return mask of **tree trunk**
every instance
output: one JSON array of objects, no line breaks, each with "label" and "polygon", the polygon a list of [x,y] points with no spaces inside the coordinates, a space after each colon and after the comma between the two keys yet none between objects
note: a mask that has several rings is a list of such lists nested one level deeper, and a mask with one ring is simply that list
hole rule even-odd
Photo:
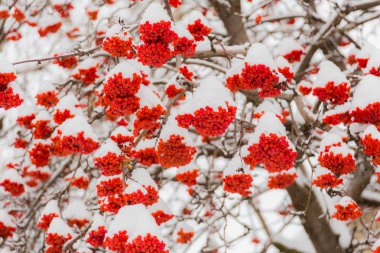
[{"label": "tree trunk", "polygon": [[242,20],[242,16],[237,15],[241,13],[241,4],[240,0],[232,0],[224,1],[229,3],[229,7],[228,5],[222,1],[215,0],[211,0],[212,4],[218,13],[220,18],[223,22],[228,34],[231,38],[228,44],[232,45],[243,44],[249,41],[244,24]]},{"label": "tree trunk", "polygon": [[309,190],[298,185],[295,183],[288,188],[288,192],[292,200],[293,205],[297,211],[304,211],[307,207],[304,217],[301,217],[302,225],[303,223],[304,228],[313,244],[315,249],[319,253],[344,253],[343,249],[339,246],[339,236],[334,233],[331,228],[327,220],[324,216],[322,218],[323,211],[320,206],[313,192],[311,192],[309,207],[306,206],[308,201],[309,195]]}]

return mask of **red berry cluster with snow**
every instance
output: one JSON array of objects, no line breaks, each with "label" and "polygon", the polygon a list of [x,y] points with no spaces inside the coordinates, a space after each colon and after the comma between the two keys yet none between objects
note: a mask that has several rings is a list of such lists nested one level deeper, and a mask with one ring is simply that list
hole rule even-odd
[{"label": "red berry cluster with snow", "polygon": [[238,60],[233,63],[232,67],[227,74],[226,85],[231,91],[235,92],[239,90],[254,90],[258,89],[258,93],[261,98],[272,97],[280,95],[282,91],[286,89],[286,78],[280,73],[272,56],[264,44],[256,43],[249,48],[244,61],[240,61]]},{"label": "red berry cluster with snow", "polygon": [[236,106],[229,91],[215,78],[208,78],[202,81],[199,86],[191,98],[187,100],[176,117],[179,126],[185,128],[194,127],[197,133],[203,136],[219,136],[224,134],[231,123],[234,119],[236,114]]},{"label": "red berry cluster with snow", "polygon": [[190,57],[194,55],[197,46],[196,41],[204,40],[203,36],[207,36],[211,31],[211,29],[203,23],[201,19],[198,19],[186,27],[181,24],[174,24],[167,13],[161,5],[153,3],[145,11],[139,26],[140,39],[142,43],[136,46],[137,50],[137,54],[136,56],[142,64],[156,67],[160,67],[172,58],[178,55],[181,55],[185,57]]},{"label": "red berry cluster with snow", "polygon": [[379,201],[380,165],[380,50],[366,41],[377,41],[378,31],[374,25],[379,12],[377,0],[356,0],[343,4],[322,0],[307,4],[294,0],[257,1],[109,0],[78,1],[68,0],[31,1],[1,0],[0,8],[0,252],[92,253],[97,252],[142,253],[195,252],[272,252],[287,250],[293,252],[358,252],[363,250],[380,253],[377,226],[380,221]]},{"label": "red berry cluster with snow", "polygon": [[334,205],[336,210],[334,214],[333,212],[332,218],[336,219],[341,221],[354,220],[363,215],[357,203],[350,198],[346,196],[340,200],[338,204]]},{"label": "red berry cluster with snow", "polygon": [[18,90],[18,86],[17,85],[14,81],[16,80],[16,73],[14,68],[12,64],[3,59],[0,62],[0,108],[4,108],[6,110],[16,107],[17,107],[24,101],[16,91]]},{"label": "red berry cluster with snow", "polygon": [[347,80],[345,76],[335,64],[329,61],[325,61],[320,64],[318,74],[312,94],[317,97],[320,101],[325,102],[329,102],[333,104],[337,104],[340,105],[346,102],[350,96],[350,85]]}]

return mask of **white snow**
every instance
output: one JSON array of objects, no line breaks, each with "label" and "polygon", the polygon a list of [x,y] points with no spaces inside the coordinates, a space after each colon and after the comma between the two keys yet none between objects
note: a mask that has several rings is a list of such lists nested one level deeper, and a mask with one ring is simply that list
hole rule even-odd
[{"label": "white snow", "polygon": [[58,130],[62,131],[62,136],[74,136],[76,137],[78,133],[83,132],[84,132],[84,137],[87,138],[91,138],[93,141],[98,142],[98,138],[94,132],[93,132],[92,128],[88,123],[86,119],[82,116],[76,116],[76,117],[68,119],[61,124],[53,133],[53,137],[58,135]]},{"label": "white snow", "polygon": [[272,112],[272,113],[277,115],[281,115],[282,111],[282,109],[279,103],[274,99],[269,98],[267,99],[266,99],[256,108],[255,113],[259,113]]},{"label": "white snow", "polygon": [[352,108],[354,109],[358,107],[359,108],[363,109],[368,105],[379,101],[380,87],[380,78],[372,75],[367,75],[363,77],[363,78],[359,83],[356,88],[354,94],[353,92]]},{"label": "white snow", "polygon": [[235,74],[239,74],[241,73],[243,68],[244,68],[244,61],[241,59],[236,57],[231,60],[231,68],[228,69],[226,73],[226,77],[230,77],[234,75]]},{"label": "white snow", "polygon": [[91,220],[91,212],[88,211],[86,205],[80,200],[72,200],[67,206],[62,213],[63,217],[66,219],[84,219]]},{"label": "white snow", "polygon": [[55,217],[52,221],[48,229],[47,234],[52,234],[57,233],[57,234],[62,236],[67,237],[70,235],[73,236],[74,234],[72,230],[67,224],[67,223],[60,218],[59,217]]},{"label": "white snow", "polygon": [[8,179],[13,182],[20,184],[23,184],[24,182],[23,178],[20,175],[15,169],[7,169],[1,177],[1,181]]},{"label": "white snow", "polygon": [[93,217],[91,226],[90,231],[92,230],[96,230],[98,227],[102,226],[106,227],[106,223],[104,217],[98,213],[96,213]]},{"label": "white snow", "polygon": [[367,59],[371,57],[372,53],[378,51],[376,47],[375,47],[371,44],[367,42],[366,42],[359,52],[357,53],[356,58],[363,59]]},{"label": "white snow", "polygon": [[109,152],[113,153],[117,155],[121,155],[121,151],[117,144],[110,139],[107,139],[107,140],[103,142],[98,150],[94,153],[94,157],[96,158],[100,158],[106,156]]},{"label": "white snow", "polygon": [[45,110],[43,110],[39,112],[35,117],[35,119],[31,122],[36,123],[38,121],[43,121],[47,120],[50,121],[51,119],[51,115]]},{"label": "white snow", "polygon": [[34,114],[36,113],[36,109],[33,103],[33,105],[32,105],[24,103],[23,104],[16,108],[17,116],[20,117],[28,116],[29,115]]},{"label": "white snow", "polygon": [[265,45],[260,43],[254,43],[248,50],[245,60],[246,63],[247,61],[250,65],[261,64],[265,65],[268,67],[272,70],[273,70],[277,69],[273,57]]},{"label": "white snow", "polygon": [[348,83],[346,77],[342,71],[333,62],[326,60],[319,65],[319,71],[316,79],[315,84],[318,87],[324,87],[327,83],[332,81],[336,85],[337,85],[344,82]]},{"label": "white snow", "polygon": [[188,145],[193,145],[193,142],[187,130],[181,127],[179,127],[174,115],[170,115],[168,119],[166,124],[163,127],[160,135],[160,139],[165,142],[166,141],[170,138],[171,135],[178,135],[184,137],[184,142]]},{"label": "white snow", "polygon": [[[247,167],[240,156],[237,153],[231,160],[227,166],[223,171],[223,177],[225,177],[231,175],[246,173],[246,169]],[[243,171],[236,171],[240,169],[243,169]]]},{"label": "white snow", "polygon": [[347,196],[345,196],[339,200],[339,205],[343,206],[344,207],[345,207],[350,204],[352,203],[356,203],[354,200]]},{"label": "white snow", "polygon": [[53,199],[49,201],[45,206],[42,212],[41,211],[41,215],[40,217],[42,217],[44,215],[46,215],[54,213],[58,215],[60,214],[60,211],[58,207],[58,201]]},{"label": "white snow", "polygon": [[157,3],[158,2],[153,2],[148,6],[142,16],[140,23],[142,24],[148,21],[151,23],[154,23],[162,21],[160,20],[166,21],[170,21],[170,18],[166,11],[161,4]]},{"label": "white snow", "polygon": [[319,166],[315,169],[314,173],[313,178],[314,179],[322,175],[330,174],[334,174],[331,171],[324,167],[320,166]]},{"label": "white snow", "polygon": [[147,192],[145,188],[139,183],[134,180],[130,179],[126,182],[127,185],[124,191],[125,194],[131,194],[137,192],[139,189],[143,194],[147,194]]},{"label": "white snow", "polygon": [[184,21],[185,25],[186,23],[186,28],[188,24],[193,24],[196,20],[200,19],[202,24],[204,24],[206,26],[211,28],[211,24],[210,23],[206,17],[204,17],[202,13],[196,10],[194,10],[189,13],[189,14],[185,16]]},{"label": "white snow", "polygon": [[371,249],[373,251],[374,251],[379,248],[380,248],[380,238],[378,238],[373,245]]},{"label": "white snow", "polygon": [[120,135],[125,137],[126,136],[132,136],[132,135],[131,131],[127,129],[127,128],[123,126],[120,126],[116,128],[111,134],[112,137],[117,137],[120,133]]},{"label": "white snow", "polygon": [[88,69],[92,67],[95,67],[99,65],[99,62],[93,58],[89,57],[90,58],[87,58],[81,62],[80,62],[76,68],[73,72],[73,73],[77,73],[80,69]]},{"label": "white snow", "polygon": [[168,205],[165,201],[160,198],[157,203],[154,204],[148,207],[148,210],[152,213],[153,213],[160,210],[167,214],[171,214],[172,213],[169,206]]},{"label": "white snow", "polygon": [[158,190],[158,187],[154,180],[151,177],[149,173],[146,169],[142,168],[137,168],[133,170],[131,177],[132,178],[126,181],[128,185],[132,179],[133,180],[144,186],[151,186]]},{"label": "white snow", "polygon": [[278,68],[283,68],[288,67],[290,72],[293,72],[293,69],[290,63],[282,56],[278,56],[275,60],[275,63]]},{"label": "white snow", "polygon": [[4,209],[0,209],[0,222],[2,222],[5,226],[9,227],[16,228],[16,226],[14,222],[14,218],[7,213]]},{"label": "white snow", "polygon": [[57,103],[56,107],[55,105],[54,115],[58,110],[62,113],[65,109],[70,111],[70,113],[76,116],[83,115],[83,113],[81,109],[76,106],[76,105],[80,104],[79,102],[74,95],[70,94],[65,96]]},{"label": "white snow", "polygon": [[5,58],[5,56],[1,55],[0,56],[0,73],[14,73],[16,76],[16,71],[12,63],[8,62]]},{"label": "white snow", "polygon": [[236,105],[232,98],[232,94],[217,78],[213,76],[209,76],[201,81],[200,85],[195,91],[192,97],[188,100],[186,102],[180,109],[180,113],[189,113],[191,114],[200,108],[204,108],[208,106],[212,108],[213,110],[217,111],[220,106],[225,108],[227,102],[231,107]]},{"label": "white snow", "polygon": [[122,31],[123,31],[123,27],[118,23],[113,25],[112,25],[110,29],[107,32],[105,36],[107,38],[115,36],[123,36]]},{"label": "white snow", "polygon": [[377,69],[379,66],[380,68],[380,53],[377,49],[377,51],[373,53],[372,54],[368,61],[366,68],[364,70],[365,73],[368,73],[373,67]]},{"label": "white snow", "polygon": [[324,117],[325,117],[338,114],[349,112],[350,108],[351,108],[351,104],[350,102],[346,102],[346,103],[342,105],[338,105],[335,107],[329,110],[328,110],[324,113]]},{"label": "white snow", "polygon": [[187,172],[193,171],[194,170],[199,169],[199,166],[194,162],[192,162],[188,164],[187,165],[178,167],[177,172],[177,174],[181,174]]},{"label": "white snow", "polygon": [[281,122],[276,116],[276,115],[271,112],[268,111],[263,114],[260,118],[258,124],[252,137],[250,137],[248,146],[250,146],[255,143],[258,143],[261,135],[263,134],[267,134],[274,133],[279,135],[280,136],[286,136],[286,130],[284,126]]},{"label": "white snow", "polygon": [[38,23],[39,23],[39,27],[43,27],[42,28],[54,25],[60,23],[61,23],[61,19],[59,15],[55,12],[49,15],[43,15]]},{"label": "white snow", "polygon": [[137,94],[137,95],[140,99],[140,108],[143,108],[144,106],[148,106],[146,107],[151,108],[160,105],[163,107],[161,108],[165,108],[158,96],[148,87],[144,85],[141,85],[138,93]]},{"label": "white snow", "polygon": [[135,151],[139,151],[143,150],[147,148],[154,148],[156,144],[156,140],[152,139],[144,139],[140,141],[134,149]]},{"label": "white snow", "polygon": [[38,87],[38,94],[39,94],[49,91],[57,91],[54,85],[50,82],[41,82]]},{"label": "white snow", "polygon": [[40,172],[42,173],[51,175],[52,173],[51,169],[47,166],[37,168],[35,165],[30,165],[27,170],[29,172]]},{"label": "white snow", "polygon": [[89,176],[84,172],[83,168],[81,168],[77,169],[76,171],[74,171],[67,176],[66,175],[66,179],[71,180],[71,178],[75,177],[76,178],[81,178],[81,177],[85,178],[89,180]]},{"label": "white snow", "polygon": [[133,78],[133,74],[135,73],[140,75],[140,71],[144,71],[144,73],[149,73],[143,70],[147,69],[141,65],[142,64],[138,62],[135,60],[131,59],[119,63],[106,75],[105,80],[105,84],[107,81],[107,80],[116,74],[121,73],[124,79],[125,78]]},{"label": "white snow", "polygon": [[192,34],[187,30],[187,26],[186,28],[185,25],[180,23],[176,23],[173,30],[176,32],[179,37],[187,37],[185,38],[190,39],[192,40],[193,38]]},{"label": "white snow", "polygon": [[302,50],[302,47],[297,41],[290,37],[286,37],[279,43],[275,51],[276,55],[284,55],[293,51],[294,50]]},{"label": "white snow", "polygon": [[140,204],[136,205],[128,205],[121,208],[118,212],[114,219],[111,223],[108,231],[105,237],[112,237],[116,233],[120,231],[126,230],[129,237],[127,241],[131,241],[139,235],[143,237],[149,233],[156,236],[162,240],[162,236],[160,231],[154,219],[144,205]]},{"label": "white snow", "polygon": [[342,139],[339,135],[332,133],[328,133],[322,140],[320,144],[320,147],[319,152],[323,152],[326,146],[330,146],[334,144],[342,143]]},{"label": "white snow", "polygon": [[373,125],[369,125],[366,129],[363,134],[363,138],[364,137],[368,135],[371,135],[373,139],[375,139],[380,140],[380,131],[378,131],[376,127]]},{"label": "white snow", "polygon": [[[0,11],[7,11],[8,13],[9,9],[8,6],[4,5],[5,4],[0,4]],[[1,67],[1,63],[0,65]]]},{"label": "white snow", "polygon": [[352,156],[352,153],[350,149],[349,148],[346,143],[343,142],[341,145],[342,146],[334,146],[329,149],[329,152],[331,152],[335,154],[335,155],[342,154],[343,157],[345,157],[349,155],[350,153]]}]

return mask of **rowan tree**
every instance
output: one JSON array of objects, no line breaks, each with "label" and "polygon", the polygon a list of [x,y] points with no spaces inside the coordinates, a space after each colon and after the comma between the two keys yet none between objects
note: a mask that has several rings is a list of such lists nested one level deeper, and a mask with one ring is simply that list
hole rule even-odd
[{"label": "rowan tree", "polygon": [[198,0],[0,0],[0,156],[0,252],[73,252],[80,253],[103,252],[132,253],[200,252],[210,253],[229,252],[380,253],[380,60],[379,35],[380,0]]}]

